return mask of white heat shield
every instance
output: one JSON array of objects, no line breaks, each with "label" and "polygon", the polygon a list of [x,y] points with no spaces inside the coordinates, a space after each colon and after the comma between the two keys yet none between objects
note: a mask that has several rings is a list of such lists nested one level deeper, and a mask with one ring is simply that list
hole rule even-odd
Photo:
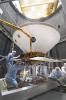
[{"label": "white heat shield", "polygon": [[[22,27],[22,29],[28,33],[31,37],[35,37],[36,41],[32,43],[32,51],[35,52],[39,52],[46,53],[50,50],[59,42],[60,38],[60,34],[57,30],[52,27],[48,25],[40,24],[29,24]],[[18,30],[14,32],[13,36],[13,40],[16,45],[21,49],[22,49],[24,53],[30,52],[30,40],[25,34],[20,31],[18,31]]]}]

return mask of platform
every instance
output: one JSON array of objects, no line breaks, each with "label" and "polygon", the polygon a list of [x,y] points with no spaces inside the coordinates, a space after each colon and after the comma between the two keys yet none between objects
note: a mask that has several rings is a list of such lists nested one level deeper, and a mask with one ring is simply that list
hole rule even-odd
[{"label": "platform", "polygon": [[3,91],[2,88],[2,78],[0,81],[0,100],[26,100],[33,97],[41,94],[51,90],[52,89],[56,88],[58,85],[58,83],[54,81],[50,80],[49,80],[45,83],[38,85],[33,85],[21,88],[8,91],[7,89],[7,91]]}]

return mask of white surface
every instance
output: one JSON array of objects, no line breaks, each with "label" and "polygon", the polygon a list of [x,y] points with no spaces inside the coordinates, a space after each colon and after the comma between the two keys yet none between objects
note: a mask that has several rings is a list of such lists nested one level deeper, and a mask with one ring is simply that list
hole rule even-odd
[{"label": "white surface", "polygon": [[21,88],[8,91],[3,92],[5,91],[1,91],[2,96],[14,93],[27,90],[28,89],[33,88],[30,86],[25,87]]},{"label": "white surface", "polygon": [[30,60],[34,60],[41,61],[52,62],[62,62],[62,60],[53,59],[44,57],[33,57],[35,58],[30,58]]},{"label": "white surface", "polygon": [[[23,27],[23,28],[26,32],[30,34],[31,37],[35,37],[36,38],[36,42],[32,43],[32,51],[35,52],[41,52],[46,53],[50,50],[58,43],[60,39],[60,35],[58,31],[55,29],[49,26],[41,24],[30,24]],[[25,53],[28,52],[30,52],[30,41],[28,37],[21,32],[20,31],[16,31],[13,35],[13,40],[17,46],[21,48]],[[20,35],[20,38],[17,36]]]}]

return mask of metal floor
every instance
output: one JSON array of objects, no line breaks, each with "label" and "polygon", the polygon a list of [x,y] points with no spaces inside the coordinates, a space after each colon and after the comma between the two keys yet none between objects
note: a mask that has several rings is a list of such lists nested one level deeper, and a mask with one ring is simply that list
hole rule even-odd
[{"label": "metal floor", "polygon": [[[12,94],[4,95],[2,96],[0,91],[0,100],[27,100],[28,99],[28,100],[66,100],[66,91],[63,90],[62,88],[59,88],[59,86],[57,86],[57,83],[55,83],[55,81],[48,81],[47,83],[39,86],[35,86],[36,87],[30,88],[29,90],[24,90],[23,91],[22,90],[18,92],[12,93]],[[31,99],[28,99],[28,98],[33,97]],[[36,93],[38,93],[38,95],[36,96]],[[43,88],[43,91],[42,91]],[[41,92],[39,93],[39,92]],[[41,94],[40,93],[41,93]],[[40,94],[40,95],[39,95]]]},{"label": "metal floor", "polygon": [[43,94],[32,99],[28,99],[31,100],[66,100],[66,93],[63,93],[54,91],[50,91],[50,92]]},{"label": "metal floor", "polygon": [[[31,99],[28,99],[29,100],[66,100],[66,93],[58,92],[53,90],[48,92],[47,92],[37,96]],[[8,95],[1,97],[3,96],[0,96],[0,100],[23,100],[25,99],[21,98],[22,93],[18,93],[14,95],[10,95],[6,96]],[[26,100],[27,100],[27,99],[26,99]]]}]

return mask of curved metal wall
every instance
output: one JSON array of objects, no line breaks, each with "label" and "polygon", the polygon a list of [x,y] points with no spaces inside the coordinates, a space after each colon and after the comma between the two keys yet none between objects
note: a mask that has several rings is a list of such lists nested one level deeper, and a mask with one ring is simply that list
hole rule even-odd
[{"label": "curved metal wall", "polygon": [[[18,11],[17,13],[9,3],[4,3],[6,4],[2,4],[1,7],[3,10],[3,15],[1,15],[1,19],[2,18],[10,22],[16,24],[14,25],[22,26],[24,24],[32,23],[37,22],[46,23],[52,26],[58,30],[60,32],[61,36],[61,41],[65,35],[66,37],[65,30],[66,30],[64,22],[64,17],[63,13],[64,13],[62,8],[56,13],[51,17],[50,17],[45,20],[46,19],[41,19],[40,21],[36,20],[35,21],[29,20],[25,18],[23,17],[25,16],[20,16],[18,13]],[[14,30],[10,28],[5,26],[7,29],[7,30],[11,32],[12,35],[14,31]],[[60,18],[60,19],[59,20],[59,18]]]}]

